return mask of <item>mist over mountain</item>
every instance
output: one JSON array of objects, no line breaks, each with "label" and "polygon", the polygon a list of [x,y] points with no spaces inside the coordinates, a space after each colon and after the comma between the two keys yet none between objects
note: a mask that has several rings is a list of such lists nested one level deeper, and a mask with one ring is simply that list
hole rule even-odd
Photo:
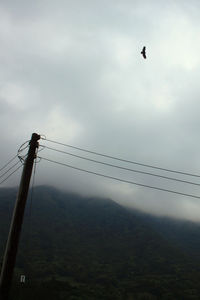
[{"label": "mist over mountain", "polygon": [[[13,283],[11,300],[24,299],[146,299],[199,299],[200,289],[199,285],[200,273],[200,224],[166,218],[160,218],[125,208],[110,199],[94,197],[85,197],[72,193],[63,192],[47,186],[40,186],[34,188],[28,199],[17,259]],[[17,189],[0,189],[0,254],[2,258],[17,191]],[[26,283],[23,285],[19,283],[20,274],[26,274]]]}]

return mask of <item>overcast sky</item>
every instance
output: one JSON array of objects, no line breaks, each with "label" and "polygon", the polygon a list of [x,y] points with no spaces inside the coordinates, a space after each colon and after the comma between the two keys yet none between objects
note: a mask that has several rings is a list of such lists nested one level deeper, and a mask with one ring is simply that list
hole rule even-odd
[{"label": "overcast sky", "polygon": [[[47,0],[23,0],[15,1],[3,0],[0,4],[0,86],[1,166],[15,155],[21,144],[30,139],[33,132],[44,135],[49,139],[130,160],[165,168],[200,174],[200,96],[200,20],[199,16],[200,2],[193,0],[146,0],[142,1],[132,0],[111,0],[107,1],[87,0],[59,1]],[[41,160],[37,166],[35,184],[52,184],[58,187],[89,195],[102,195],[152,213],[167,215],[200,221],[200,199],[191,198],[140,187],[84,173]],[[39,155],[89,170],[131,181],[200,196],[200,188],[194,186],[120,170],[85,161],[45,149]],[[126,167],[200,183],[200,179],[172,174],[109,160],[103,157],[98,157],[40,140],[40,144]],[[18,185],[20,171],[5,182],[2,186]],[[143,59],[140,53],[145,44],[147,59]]]}]

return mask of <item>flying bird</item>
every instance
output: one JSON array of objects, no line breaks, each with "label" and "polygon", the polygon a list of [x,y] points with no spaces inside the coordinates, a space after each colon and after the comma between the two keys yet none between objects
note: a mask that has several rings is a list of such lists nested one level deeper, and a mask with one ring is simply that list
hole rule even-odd
[{"label": "flying bird", "polygon": [[146,59],[146,47],[144,46],[141,52],[141,54],[142,54],[144,59]]}]

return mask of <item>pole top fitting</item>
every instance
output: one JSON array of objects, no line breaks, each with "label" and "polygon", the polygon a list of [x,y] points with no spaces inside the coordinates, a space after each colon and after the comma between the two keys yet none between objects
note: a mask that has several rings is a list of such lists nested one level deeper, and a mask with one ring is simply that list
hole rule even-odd
[{"label": "pole top fitting", "polygon": [[32,140],[36,141],[40,139],[40,135],[36,134],[38,133],[33,133],[32,136]]}]

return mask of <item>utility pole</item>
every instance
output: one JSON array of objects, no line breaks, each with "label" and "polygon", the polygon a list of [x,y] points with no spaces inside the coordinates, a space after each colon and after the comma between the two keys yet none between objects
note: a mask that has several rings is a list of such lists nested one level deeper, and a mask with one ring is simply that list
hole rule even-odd
[{"label": "utility pole", "polygon": [[33,133],[29,144],[29,149],[27,158],[26,158],[21,178],[18,194],[16,201],[11,223],[6,247],[1,271],[0,280],[0,300],[9,300],[9,293],[12,281],[13,272],[14,270],[17,252],[21,229],[23,221],[24,212],[27,198],[29,187],[33,166],[34,160],[36,157],[36,150],[38,146],[38,140],[40,139],[40,135]]}]

